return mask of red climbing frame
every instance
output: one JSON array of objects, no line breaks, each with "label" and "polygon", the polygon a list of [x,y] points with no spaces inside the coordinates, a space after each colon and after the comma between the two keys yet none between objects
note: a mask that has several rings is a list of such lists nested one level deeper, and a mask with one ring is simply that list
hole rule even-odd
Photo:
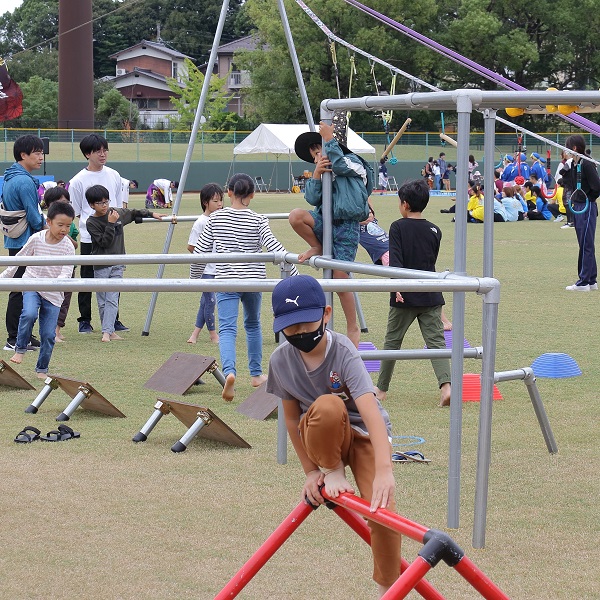
[{"label": "red climbing frame", "polygon": [[[362,516],[392,529],[424,545],[412,565],[402,558],[401,567],[401,575],[384,596],[384,600],[400,600],[406,597],[413,588],[426,600],[442,600],[446,599],[429,583],[423,579],[427,572],[442,560],[452,567],[487,600],[509,600],[507,596],[465,556],[464,551],[444,532],[430,529],[385,509],[378,509],[375,513],[371,513],[369,503],[353,494],[345,493],[335,499],[329,498],[323,489],[321,494],[329,501],[327,505],[365,541],[370,544],[370,531]],[[214,599],[221,600],[235,598],[244,587],[313,511],[317,507],[301,502],[228,583]]]}]

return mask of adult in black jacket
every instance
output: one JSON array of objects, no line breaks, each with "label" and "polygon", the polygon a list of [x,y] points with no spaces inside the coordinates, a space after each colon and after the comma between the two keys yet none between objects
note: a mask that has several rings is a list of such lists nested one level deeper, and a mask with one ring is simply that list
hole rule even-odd
[{"label": "adult in black jacket", "polygon": [[[579,246],[578,267],[578,279],[575,284],[565,287],[570,291],[589,291],[598,289],[597,278],[597,266],[595,252],[595,233],[598,214],[597,199],[600,195],[600,181],[595,164],[578,156],[574,156],[571,164],[566,163],[561,172],[566,188],[573,190],[571,197],[571,204],[574,214],[574,222]],[[578,153],[584,156],[586,149],[586,142],[582,135],[572,135],[567,138],[565,144],[568,149]],[[590,203],[586,211],[586,195]]]}]

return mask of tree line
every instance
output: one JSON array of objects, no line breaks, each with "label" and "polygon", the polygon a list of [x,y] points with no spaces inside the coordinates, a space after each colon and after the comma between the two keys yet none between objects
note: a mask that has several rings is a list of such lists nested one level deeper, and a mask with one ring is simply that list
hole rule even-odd
[{"label": "tree line", "polygon": [[[600,13],[594,3],[570,0],[529,3],[498,0],[369,0],[369,6],[529,89],[596,89],[600,88],[600,57],[599,47]],[[115,62],[108,56],[143,39],[156,40],[160,28],[160,38],[171,47],[191,57],[193,63],[200,67],[208,58],[222,4],[216,0],[93,0],[93,18],[108,15],[94,22],[94,74],[97,79],[115,73]],[[256,39],[256,50],[240,52],[235,59],[236,68],[250,72],[252,86],[244,91],[247,127],[263,122],[304,122],[305,117],[276,2],[272,0],[231,0],[221,45],[252,32]],[[441,89],[468,87],[497,90],[495,84],[376,21],[341,0],[314,0],[308,5],[336,36]],[[328,39],[293,0],[284,0],[311,108],[317,119],[320,100],[327,97],[374,95],[390,93],[393,79],[389,70],[336,44],[332,50]],[[58,82],[57,36],[58,32],[58,0],[25,0],[19,8],[0,17],[0,55],[9,58],[10,75],[21,84],[31,84],[32,78],[36,90],[47,89],[51,98],[55,90],[45,82]],[[388,125],[393,131],[410,115],[414,128],[436,130],[440,125],[440,115],[432,112],[396,112]],[[350,119],[353,129],[377,131],[384,127],[382,115],[355,112]],[[518,122],[532,129],[562,129],[569,126],[555,117],[523,117]],[[395,92],[425,91],[399,75],[395,82]],[[448,114],[445,123],[451,123],[455,116]],[[194,99],[188,95],[185,100],[193,104]]]}]

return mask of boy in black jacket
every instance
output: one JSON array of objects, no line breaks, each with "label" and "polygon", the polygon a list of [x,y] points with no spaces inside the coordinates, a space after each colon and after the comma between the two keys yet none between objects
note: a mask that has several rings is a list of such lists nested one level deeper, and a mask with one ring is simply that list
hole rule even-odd
[{"label": "boy in black jacket", "polygon": [[[92,255],[118,255],[125,254],[123,227],[133,221],[141,224],[142,218],[149,217],[161,220],[162,214],[153,213],[145,209],[133,209],[109,207],[109,192],[103,185],[94,185],[87,189],[85,193],[87,202],[95,212],[87,219],[86,226],[92,240]],[[102,342],[108,342],[112,340],[122,340],[123,338],[116,334],[114,327],[118,309],[119,292],[115,291],[101,292],[97,291],[97,298],[102,326]],[[94,278],[122,278],[125,265],[94,265]]]},{"label": "boy in black jacket", "polygon": [[[441,229],[421,216],[429,201],[429,187],[425,180],[412,180],[402,185],[398,193],[400,200],[400,212],[403,218],[392,223],[389,234],[390,242],[390,266],[426,271],[434,271],[442,236]],[[423,337],[429,349],[445,349],[444,327],[441,318],[442,308],[445,303],[441,292],[392,292],[384,350],[399,350],[406,332],[415,319],[418,320]],[[451,390],[450,379],[450,359],[431,359],[441,392],[440,399],[440,406],[449,406]],[[395,365],[393,360],[381,361],[381,367],[377,385],[377,396],[381,401],[385,400]]]}]

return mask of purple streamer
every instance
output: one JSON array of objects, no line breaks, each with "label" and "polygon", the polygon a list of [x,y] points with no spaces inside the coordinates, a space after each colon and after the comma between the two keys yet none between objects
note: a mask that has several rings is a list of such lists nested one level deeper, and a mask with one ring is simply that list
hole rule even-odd
[{"label": "purple streamer", "polygon": [[[372,16],[387,25],[414,39],[433,50],[461,65],[466,67],[475,72],[507,89],[517,91],[527,91],[526,88],[504,77],[445,47],[431,39],[384,15],[374,10],[355,0],[343,0],[347,3]],[[558,114],[561,118],[588,131],[600,137],[600,126],[597,124],[577,114],[567,115]]]}]

